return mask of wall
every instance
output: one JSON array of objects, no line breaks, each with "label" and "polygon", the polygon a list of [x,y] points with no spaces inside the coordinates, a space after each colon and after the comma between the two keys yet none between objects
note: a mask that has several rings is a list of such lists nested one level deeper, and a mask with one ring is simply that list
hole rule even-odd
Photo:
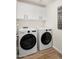
[{"label": "wall", "polygon": [[45,19],[46,17],[46,11],[44,7],[42,7],[35,5],[27,3],[25,3],[17,1],[16,14],[16,18],[24,19],[24,15],[27,15],[29,19],[30,18],[33,18],[31,19],[35,18],[38,19],[40,15],[41,16]]},{"label": "wall", "polygon": [[[16,23],[18,26],[18,28],[26,27],[33,28],[38,28],[46,26],[45,25],[45,21],[44,21],[46,18],[46,9],[43,7],[42,7],[35,5],[27,3],[25,3],[17,1],[16,14],[16,21],[17,19]],[[29,20],[25,19],[24,20],[24,15],[27,15]],[[43,18],[43,20],[40,20],[39,17],[40,16],[44,17]]]},{"label": "wall", "polygon": [[48,5],[47,5],[46,9],[47,7],[47,13],[48,19],[46,23],[46,26],[49,27],[53,28],[53,47],[57,49],[61,54],[62,52],[62,30],[58,30],[57,25],[57,7],[62,5],[62,1],[61,0],[57,0],[53,2],[52,2]]},{"label": "wall", "polygon": [[18,18],[17,22],[18,28],[28,27],[31,28],[38,28],[45,27],[45,25],[46,21],[42,20],[24,20],[20,19],[20,21]]}]

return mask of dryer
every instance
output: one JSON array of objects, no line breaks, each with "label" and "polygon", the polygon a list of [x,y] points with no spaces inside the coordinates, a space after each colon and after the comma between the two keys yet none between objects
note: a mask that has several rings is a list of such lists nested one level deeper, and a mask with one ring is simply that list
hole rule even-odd
[{"label": "dryer", "polygon": [[39,36],[38,45],[38,50],[42,50],[52,47],[53,43],[52,34],[52,29],[39,29],[38,32],[38,38]]},{"label": "dryer", "polygon": [[18,44],[19,52],[19,57],[23,57],[34,53],[37,52],[37,30],[33,29],[20,29],[19,32],[19,40]]}]

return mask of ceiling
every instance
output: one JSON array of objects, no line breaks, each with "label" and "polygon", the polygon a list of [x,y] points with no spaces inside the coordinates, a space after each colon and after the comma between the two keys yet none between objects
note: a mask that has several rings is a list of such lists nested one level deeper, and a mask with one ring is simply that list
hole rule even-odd
[{"label": "ceiling", "polygon": [[44,7],[49,3],[54,0],[16,0],[18,1],[28,3],[38,5]]}]

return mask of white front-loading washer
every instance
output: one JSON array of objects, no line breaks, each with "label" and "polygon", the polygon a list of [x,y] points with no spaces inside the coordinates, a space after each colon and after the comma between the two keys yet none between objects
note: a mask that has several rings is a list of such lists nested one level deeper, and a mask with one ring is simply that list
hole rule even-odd
[{"label": "white front-loading washer", "polygon": [[19,32],[19,40],[18,44],[19,52],[19,57],[23,57],[34,53],[37,52],[37,30],[33,29],[20,29]]},{"label": "white front-loading washer", "polygon": [[38,45],[38,50],[42,50],[52,47],[53,43],[52,34],[52,29],[48,29],[44,28],[43,29],[39,29],[38,32],[38,38],[39,36]]}]

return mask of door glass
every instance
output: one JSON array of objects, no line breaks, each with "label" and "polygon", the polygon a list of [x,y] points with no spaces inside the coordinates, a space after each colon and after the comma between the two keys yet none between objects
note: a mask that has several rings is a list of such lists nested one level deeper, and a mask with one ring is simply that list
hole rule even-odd
[{"label": "door glass", "polygon": [[45,32],[42,36],[41,38],[41,42],[45,45],[49,44],[52,38],[52,36],[49,32]]},{"label": "door glass", "polygon": [[33,48],[35,46],[36,42],[36,37],[32,34],[26,34],[28,35],[24,35],[21,40],[20,43],[21,48],[25,49],[23,50],[28,50]]}]

